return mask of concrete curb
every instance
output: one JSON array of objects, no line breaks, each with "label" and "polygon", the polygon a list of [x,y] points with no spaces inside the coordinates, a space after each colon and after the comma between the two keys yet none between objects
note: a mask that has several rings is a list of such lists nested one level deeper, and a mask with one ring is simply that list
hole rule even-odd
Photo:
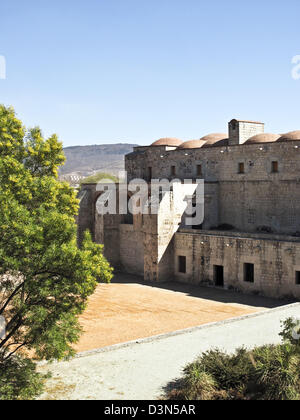
[{"label": "concrete curb", "polygon": [[270,313],[279,312],[290,308],[299,307],[299,316],[300,314],[300,303],[294,303],[288,305],[282,306],[275,308],[265,310],[261,312],[254,313],[221,321],[216,322],[189,328],[168,333],[145,338],[105,347],[88,351],[78,353],[74,358],[80,358],[108,352],[130,347],[132,346],[149,343],[172,337],[180,335],[192,333],[197,331],[211,328],[241,321],[248,319],[259,317]]}]

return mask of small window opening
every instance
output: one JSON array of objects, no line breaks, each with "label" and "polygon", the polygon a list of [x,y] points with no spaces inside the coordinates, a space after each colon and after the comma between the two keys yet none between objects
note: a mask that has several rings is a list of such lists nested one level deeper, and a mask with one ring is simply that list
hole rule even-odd
[{"label": "small window opening", "polygon": [[278,173],[279,171],[279,166],[277,161],[273,161],[272,164],[272,173]]},{"label": "small window opening", "polygon": [[202,176],[202,165],[197,165],[197,176]]},{"label": "small window opening", "polygon": [[245,172],[245,164],[242,162],[240,162],[238,168],[238,173],[240,174],[244,174]]}]

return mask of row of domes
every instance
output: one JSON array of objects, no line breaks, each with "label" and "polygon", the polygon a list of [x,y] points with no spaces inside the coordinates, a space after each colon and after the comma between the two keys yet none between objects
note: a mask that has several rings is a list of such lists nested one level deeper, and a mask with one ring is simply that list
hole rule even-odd
[{"label": "row of domes", "polygon": [[[176,138],[162,138],[154,142],[151,146],[159,146],[176,147],[179,149],[190,149],[213,146],[224,146],[228,145],[228,135],[223,133],[215,133],[204,136],[200,139],[196,140],[192,140],[184,142]],[[256,135],[247,140],[244,144],[270,143],[271,142],[294,141],[300,141],[300,130],[287,133],[283,135],[269,134],[265,133]]]}]

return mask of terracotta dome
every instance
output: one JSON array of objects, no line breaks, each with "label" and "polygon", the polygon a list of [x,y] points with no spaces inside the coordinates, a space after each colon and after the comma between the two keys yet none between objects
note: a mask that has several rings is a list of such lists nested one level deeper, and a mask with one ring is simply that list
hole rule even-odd
[{"label": "terracotta dome", "polygon": [[228,135],[224,133],[212,133],[201,138],[200,140],[205,141],[206,143],[204,147],[212,146],[213,145],[218,146],[218,145],[222,146],[227,144],[228,140]]},{"label": "terracotta dome", "polygon": [[282,141],[295,141],[299,140],[300,142],[300,130],[296,131],[295,131],[287,133],[281,136],[277,141],[281,142]]},{"label": "terracotta dome", "polygon": [[196,140],[192,140],[182,143],[179,147],[179,149],[194,149],[203,147],[206,142],[200,139]]},{"label": "terracotta dome", "polygon": [[162,138],[154,142],[151,146],[164,146],[177,147],[181,145],[183,141],[175,138]]},{"label": "terracotta dome", "polygon": [[252,137],[245,142],[245,144],[252,144],[263,143],[276,142],[280,137],[280,135],[275,134],[263,133],[261,134],[259,134]]}]

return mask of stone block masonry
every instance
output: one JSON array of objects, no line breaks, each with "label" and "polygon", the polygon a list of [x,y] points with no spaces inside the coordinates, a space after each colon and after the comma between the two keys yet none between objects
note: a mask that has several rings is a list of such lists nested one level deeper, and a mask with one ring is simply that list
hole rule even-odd
[{"label": "stone block masonry", "polygon": [[136,147],[133,152],[126,156],[125,162],[128,180],[141,179],[149,182],[153,179],[205,180],[204,223],[188,230],[184,220],[184,215],[174,208],[171,195],[167,195],[160,201],[158,214],[125,216],[121,214],[100,216],[96,210],[99,194],[95,185],[83,185],[81,193],[81,204],[78,219],[78,238],[80,243],[85,230],[90,230],[96,242],[104,244],[106,257],[119,270],[133,274],[143,275],[146,281],[162,282],[172,280],[212,286],[237,289],[246,293],[259,293],[267,296],[300,298],[300,131],[295,131],[282,135],[266,134],[263,123],[249,121],[231,120],[228,134],[211,134],[199,140],[184,142],[177,139],[162,138],[150,146]]},{"label": "stone block masonry", "polygon": [[[174,276],[177,281],[201,285],[218,286],[247,293],[260,294],[271,297],[280,298],[300,298],[300,287],[297,283],[297,274],[300,270],[300,243],[287,237],[280,240],[259,237],[259,235],[239,235],[238,233],[234,236],[230,234],[225,235],[221,232],[211,232],[193,233],[183,230],[176,233],[174,240],[174,265],[177,269]],[[186,273],[179,273],[178,261],[183,255],[186,259]],[[253,267],[253,279],[247,278],[247,270],[248,266]],[[215,267],[222,267],[220,275]]]}]

